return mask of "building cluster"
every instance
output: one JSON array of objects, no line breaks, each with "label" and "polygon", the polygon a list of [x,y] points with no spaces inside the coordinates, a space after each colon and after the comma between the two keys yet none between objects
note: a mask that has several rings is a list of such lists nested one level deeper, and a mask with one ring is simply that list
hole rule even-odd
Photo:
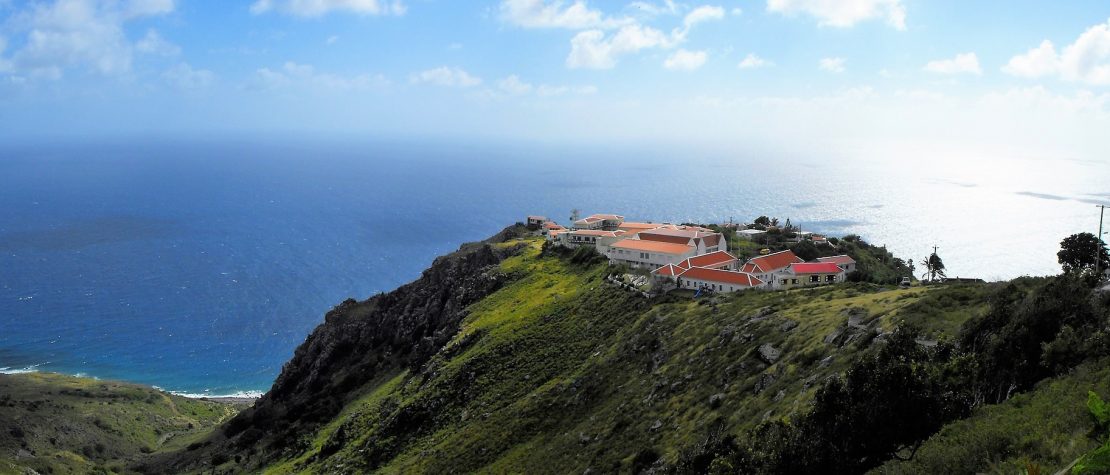
[{"label": "building cluster", "polygon": [[608,214],[595,214],[575,221],[569,229],[548,220],[542,216],[528,216],[528,225],[535,227],[553,244],[570,248],[590,246],[609,259],[610,264],[650,270],[657,283],[665,287],[722,292],[732,292],[750,289],[785,289],[842,282],[847,274],[855,269],[856,261],[845,255],[820,258],[807,263],[789,250],[759,256],[743,262],[728,252],[728,244],[724,235],[711,229],[695,226],[625,221],[623,216]]}]

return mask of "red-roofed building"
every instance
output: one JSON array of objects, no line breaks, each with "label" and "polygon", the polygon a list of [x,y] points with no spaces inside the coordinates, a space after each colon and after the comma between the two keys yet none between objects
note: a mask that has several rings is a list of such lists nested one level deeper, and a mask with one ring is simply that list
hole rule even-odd
[{"label": "red-roofed building", "polygon": [[679,288],[694,290],[705,289],[716,292],[733,292],[752,289],[763,288],[765,283],[750,273],[700,267],[692,267],[683,271],[677,278],[677,284]]},{"label": "red-roofed building", "polygon": [[835,263],[829,262],[811,262],[807,263],[792,263],[784,270],[776,273],[773,287],[777,289],[786,289],[803,286],[830,284],[844,281],[845,271]]},{"label": "red-roofed building", "polygon": [[776,286],[775,274],[785,269],[792,264],[805,262],[801,258],[797,257],[792,251],[787,250],[750,259],[740,270],[754,275],[769,286]]},{"label": "red-roofed building", "polygon": [[611,231],[578,229],[571,231],[560,233],[557,243],[566,247],[574,248],[584,245],[592,246],[597,248],[599,253],[605,255],[608,251],[610,245],[625,238],[626,233],[623,231]]},{"label": "red-roofed building", "polygon": [[627,238],[614,242],[608,248],[607,254],[611,265],[624,264],[634,268],[647,268],[654,269],[678,263],[697,254],[697,249],[692,245],[669,242],[651,241]]},{"label": "red-roofed building", "polygon": [[597,230],[604,230],[613,231],[617,230],[624,221],[624,217],[612,214],[596,214],[580,219],[574,222],[574,229]]},{"label": "red-roofed building", "polygon": [[830,262],[837,265],[847,273],[856,270],[856,261],[848,255],[839,255],[838,256],[834,256],[818,258],[816,262]]},{"label": "red-roofed building", "polygon": [[683,243],[697,247],[697,254],[706,254],[718,251],[727,251],[727,242],[723,235],[703,228],[686,227],[682,228],[672,227],[661,227],[655,229],[638,232],[637,239],[644,240],[677,243]]}]

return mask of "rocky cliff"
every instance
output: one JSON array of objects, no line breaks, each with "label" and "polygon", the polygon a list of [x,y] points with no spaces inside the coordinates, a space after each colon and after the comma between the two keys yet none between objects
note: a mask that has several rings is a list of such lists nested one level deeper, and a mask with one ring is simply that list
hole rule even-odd
[{"label": "rocky cliff", "polygon": [[501,287],[510,277],[498,271],[497,264],[518,251],[520,247],[501,244],[528,231],[522,226],[510,226],[484,242],[465,244],[456,252],[437,258],[420,278],[391,292],[377,295],[362,301],[347,299],[327,313],[324,320],[296,350],[292,359],[286,363],[271,389],[252,408],[242,412],[207,442],[165,460],[157,460],[138,468],[150,472],[196,470],[212,461],[230,459],[232,454],[245,466],[276,457],[288,450],[295,450],[300,435],[311,433],[320,425],[332,419],[369,383],[382,374],[406,368],[419,368],[457,333],[468,307]]}]

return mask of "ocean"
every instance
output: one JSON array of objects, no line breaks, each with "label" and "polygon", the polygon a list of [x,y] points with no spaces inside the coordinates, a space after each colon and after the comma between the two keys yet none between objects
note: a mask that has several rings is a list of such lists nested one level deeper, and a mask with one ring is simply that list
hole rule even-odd
[{"label": "ocean", "polygon": [[552,144],[257,140],[149,141],[0,146],[0,372],[51,371],[150,384],[182,394],[210,395],[256,394],[267,390],[286,360],[332,306],[349,297],[363,299],[415,279],[437,256],[491,235],[528,214],[543,214],[565,224],[572,209],[622,214],[630,219],[678,222],[745,222],[764,214],[790,220],[808,230],[842,235],[853,233],[918,262],[937,245],[951,275],[997,279],[1058,273],[1055,255],[1063,236],[1098,229],[1097,203],[1110,201],[1110,162],[987,155],[884,154],[875,152],[787,153],[768,148],[694,151],[681,147],[593,147]]}]

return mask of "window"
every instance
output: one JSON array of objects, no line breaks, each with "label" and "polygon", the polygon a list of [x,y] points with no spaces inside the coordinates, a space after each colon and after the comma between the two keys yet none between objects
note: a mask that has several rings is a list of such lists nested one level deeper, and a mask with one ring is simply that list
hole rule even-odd
[{"label": "window", "polygon": [[826,282],[835,282],[835,276],[833,275],[827,275],[826,278]]},{"label": "window", "polygon": [[810,282],[812,283],[816,283],[819,282],[820,278],[820,276],[816,275],[812,275],[810,278]]},{"label": "window", "polygon": [[786,279],[781,279],[781,283],[782,285],[786,285],[788,282],[788,280]]},{"label": "window", "polygon": [[792,284],[797,284],[799,283],[798,279],[794,278],[796,279],[792,279]]}]

